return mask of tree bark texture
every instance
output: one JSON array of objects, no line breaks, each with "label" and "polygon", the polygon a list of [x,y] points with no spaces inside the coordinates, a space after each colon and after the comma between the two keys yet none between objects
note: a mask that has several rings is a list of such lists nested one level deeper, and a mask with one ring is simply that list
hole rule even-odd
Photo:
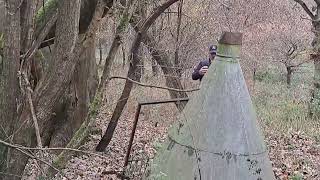
[{"label": "tree bark texture", "polygon": [[[170,60],[169,55],[166,54],[166,52],[161,51],[156,42],[148,33],[144,38],[144,42],[147,46],[153,58],[161,68],[164,74],[166,82],[166,86],[177,89],[183,89],[183,87],[177,72],[174,67],[175,67],[174,63]],[[188,97],[187,93],[186,92],[182,92],[170,91],[169,89],[170,96],[172,99],[179,98],[183,98]],[[180,113],[184,108],[187,103],[188,102],[176,102],[175,105],[179,109]]]},{"label": "tree bark texture", "polygon": [[[0,139],[8,139],[11,134],[16,123],[17,102],[18,92],[18,76],[20,53],[20,11],[18,8],[21,1],[11,0],[7,0],[5,6],[4,39],[4,56],[1,64],[0,65],[0,130]],[[8,150],[6,146],[0,145],[0,171],[6,172],[8,165],[12,162],[7,162],[7,156]],[[12,177],[3,177],[3,179],[7,179]]]},{"label": "tree bark texture", "polygon": [[4,0],[0,0],[0,33],[1,35],[4,30],[5,25],[4,27],[4,25],[5,21],[4,23],[5,15],[5,5]]},{"label": "tree bark texture", "polygon": [[114,38],[110,49],[107,57],[105,61],[105,63],[102,75],[100,79],[99,90],[100,92],[108,83],[108,82],[110,75],[110,71],[112,64],[113,63],[117,53],[118,53],[120,45],[121,45],[122,41],[123,35],[127,29],[129,22],[131,18],[132,13],[130,12],[132,11],[131,6],[133,6],[135,2],[135,0],[129,0],[125,10],[123,11],[119,24],[116,29],[115,37]]},{"label": "tree bark texture", "polygon": [[21,14],[20,18],[21,24],[21,49],[22,53],[25,53],[30,46],[31,43],[33,38],[32,39],[34,28],[33,30],[34,20],[34,16],[36,9],[36,0],[29,0],[27,1],[23,1],[21,5]]},{"label": "tree bark texture", "polygon": [[85,119],[89,109],[89,105],[92,99],[92,95],[95,90],[97,86],[97,69],[95,59],[95,42],[91,41],[89,46],[80,58],[83,58],[77,66],[69,88],[68,89],[65,95],[65,101],[61,102],[62,107],[60,112],[56,112],[57,116],[58,117],[51,121],[55,122],[54,128],[55,130],[51,136],[50,147],[65,147],[71,139],[76,131],[78,130]]},{"label": "tree bark texture", "polygon": [[[98,0],[82,0],[81,3],[81,12],[79,22],[79,33],[81,34],[85,33],[88,29],[89,25],[92,20],[94,13]],[[48,18],[52,16],[49,15],[52,14],[57,7],[58,0],[48,0],[48,2],[46,2],[46,4],[45,8],[41,8],[37,15],[37,25],[40,26],[36,29],[41,29]],[[52,44],[53,44],[55,35],[55,26],[54,26],[46,38],[46,40],[49,40],[41,44],[41,48],[48,46]],[[112,7],[114,0],[103,0],[105,4],[106,5],[102,16],[106,15],[111,7]],[[45,9],[44,11],[42,10]]]},{"label": "tree bark texture", "polygon": [[[149,51],[155,61],[161,68],[164,74],[166,82],[166,85],[171,88],[179,89],[183,89],[183,87],[179,77],[179,72],[176,71],[175,67],[175,61],[170,60],[169,55],[165,52],[160,50],[163,49],[158,45],[156,41],[150,34],[151,33],[146,33],[145,38],[144,36],[143,42],[146,44]],[[188,97],[186,92],[181,92],[169,91],[171,99]],[[136,32],[139,32],[138,26],[138,22],[142,20],[138,19],[138,17],[141,17],[137,13],[132,20],[131,23],[134,28]],[[181,111],[183,110],[186,104],[186,102],[176,102],[175,104],[177,108]]]},{"label": "tree bark texture", "polygon": [[[140,30],[137,34],[132,44],[132,45],[129,56],[129,61],[130,63],[127,77],[133,80],[137,81],[141,78],[139,74],[136,74],[137,66],[139,63],[139,59],[138,54],[141,42],[147,32],[149,28],[156,19],[169,7],[173,4],[179,0],[169,0],[163,4],[154,10],[154,11],[143,23]],[[132,81],[126,80],[124,88],[122,93],[119,99],[110,121],[106,131],[96,148],[97,151],[104,151],[106,147],[107,147],[111,140],[118,122],[118,121],[125,106],[129,97],[133,85]]]},{"label": "tree bark texture", "polygon": [[287,81],[287,86],[290,87],[291,86],[291,82],[293,70],[291,66],[288,66],[286,67],[287,71],[287,77],[286,75]]},{"label": "tree bark texture", "polygon": [[[96,115],[101,103],[101,92],[91,92],[94,96],[93,101],[89,107],[89,111],[85,117],[85,121],[83,122],[70,141],[67,146],[69,148],[79,148],[83,143],[89,134],[90,128],[94,122]],[[84,41],[77,45],[76,50],[77,58],[81,57],[83,51],[90,45],[90,42],[94,40],[95,33],[96,33],[100,25],[100,21],[106,11],[103,10],[106,4],[104,0],[99,0],[96,7],[93,18],[89,26],[88,31],[85,35]],[[67,162],[72,156],[75,153],[65,150],[63,150],[53,162],[54,166],[55,166],[61,169],[64,168]],[[48,175],[53,177],[56,172],[51,169],[49,169]]]},{"label": "tree bark texture", "polygon": [[181,77],[182,73],[180,67],[181,69],[181,63],[179,58],[180,44],[180,40],[181,26],[182,16],[183,0],[180,0],[178,5],[178,9],[177,24],[176,35],[175,50],[175,54],[174,63],[176,70],[178,76]]},{"label": "tree bark texture", "polygon": [[319,1],[315,1],[316,3],[316,7],[312,7],[315,8],[314,11],[310,9],[306,3],[302,0],[292,0],[294,1],[300,5],[310,18],[311,18],[313,27],[312,31],[314,32],[314,38],[312,44],[314,52],[315,53],[311,55],[311,57],[314,62],[314,78],[313,89],[311,93],[311,98],[309,112],[310,116],[315,116],[315,118],[320,117],[320,24],[319,20],[320,16],[320,5]]},{"label": "tree bark texture", "polygon": [[[69,87],[71,79],[78,60],[90,43],[93,38],[98,26],[99,18],[92,26],[92,32],[86,34],[85,38],[77,43],[76,44],[79,27],[78,22],[79,22],[80,2],[79,0],[73,0],[71,1],[59,1],[59,18],[56,25],[53,29],[56,29],[55,46],[50,66],[46,75],[37,86],[32,98],[33,99],[36,112],[42,134],[47,130],[45,125],[50,124],[52,116],[54,116],[55,109],[66,89]],[[23,109],[21,116],[19,116],[17,125],[15,135],[13,139],[15,143],[27,146],[33,146],[35,141],[34,136],[34,130],[30,115],[30,108],[26,105]],[[8,155],[10,156],[9,173],[11,172],[15,174],[21,175],[25,165],[27,158],[17,152],[12,152]],[[108,11],[113,4],[113,0],[100,0],[104,2],[104,4],[99,10],[98,14],[101,19],[103,13]],[[93,97],[94,92],[90,91],[89,96]],[[47,15],[48,11],[44,11],[43,15]],[[90,79],[97,78],[93,75]],[[90,11],[90,13],[94,13],[96,11]],[[50,0],[47,2],[55,2]],[[85,25],[87,29],[89,25]],[[93,84],[88,86],[94,86],[94,82]],[[19,52],[14,54],[19,55]],[[58,8],[51,8],[55,10]]]},{"label": "tree bark texture", "polygon": [[[312,43],[313,49],[315,54],[313,55],[312,56],[314,63],[314,79],[313,88],[311,96],[311,106],[310,113],[312,117],[319,118],[320,116],[320,22],[318,21],[313,21],[313,25],[315,32],[314,30],[314,35],[315,35]],[[320,18],[317,16],[319,16],[320,6],[319,7],[318,5],[317,10],[318,8],[316,18]]]},{"label": "tree bark texture", "polygon": [[[80,0],[70,0],[68,1],[59,1],[59,16],[57,21],[56,36],[56,41],[53,55],[54,61],[51,61],[51,67],[45,77],[41,79],[39,85],[36,89],[33,95],[33,98],[39,125],[41,133],[52,116],[53,110],[70,82],[72,73],[74,69],[75,63],[73,59],[73,53],[78,36],[80,7]],[[16,134],[13,139],[13,142],[25,146],[30,146],[34,145],[34,137],[30,133],[34,134],[34,130],[28,107],[26,106],[23,111],[17,124],[21,126],[20,130]],[[26,163],[28,159],[26,156],[17,151],[13,151],[9,154],[8,173],[22,175]]]}]

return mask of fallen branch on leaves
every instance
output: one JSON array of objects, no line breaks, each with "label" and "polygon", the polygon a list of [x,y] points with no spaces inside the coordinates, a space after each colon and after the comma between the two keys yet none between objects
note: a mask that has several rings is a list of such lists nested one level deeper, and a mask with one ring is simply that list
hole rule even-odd
[{"label": "fallen branch on leaves", "polygon": [[[37,157],[29,152],[27,151],[34,150],[42,151],[49,150],[57,150],[72,151],[95,156],[102,158],[106,158],[108,157],[99,154],[87,151],[79,150],[80,149],[64,148],[43,148],[37,147],[35,148],[27,147],[15,144],[12,144],[2,140],[0,140],[0,144],[2,144],[10,148],[14,149],[31,158],[39,161],[45,164],[50,167],[63,176],[68,179],[60,170],[52,165],[52,163],[46,161],[38,157]],[[9,175],[8,173],[7,175]]]},{"label": "fallen branch on leaves", "polygon": [[130,81],[135,84],[145,87],[156,88],[160,89],[164,89],[172,91],[181,92],[189,92],[198,91],[199,89],[200,88],[192,89],[178,89],[166,87],[153,85],[144,84],[137,81],[135,81],[129,78],[125,77],[118,76],[114,76],[109,78],[110,80],[113,79],[121,79]]},{"label": "fallen branch on leaves", "polygon": [[21,178],[23,177],[15,174],[12,174],[8,173],[0,172],[0,175],[9,176]]},{"label": "fallen branch on leaves", "polygon": [[[11,144],[7,142],[0,140],[0,143],[10,148],[14,149],[27,156],[30,158],[40,161],[40,162],[45,164],[53,169],[62,175],[66,178],[68,179],[68,178],[64,176],[62,172],[57,168],[52,165],[52,163],[46,161],[34,155],[29,152],[28,151],[28,150],[37,149],[47,149],[45,148],[30,148],[18,145]],[[2,174],[4,175],[15,176],[17,175],[9,174]]]},{"label": "fallen branch on leaves", "polygon": [[10,148],[21,150],[37,150],[39,151],[43,150],[41,151],[50,150],[55,151],[64,150],[77,152],[90,155],[96,156],[102,158],[106,158],[108,157],[99,154],[88,151],[78,150],[80,149],[64,148],[35,148],[27,147],[19,145],[9,143],[2,140],[0,140],[0,143]]}]

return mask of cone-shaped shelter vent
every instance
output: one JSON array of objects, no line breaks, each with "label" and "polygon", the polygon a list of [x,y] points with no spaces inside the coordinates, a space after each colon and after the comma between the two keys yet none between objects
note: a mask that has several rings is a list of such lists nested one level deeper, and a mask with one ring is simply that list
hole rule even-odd
[{"label": "cone-shaped shelter vent", "polygon": [[239,63],[240,50],[242,39],[242,34],[229,32],[223,34],[219,42],[217,55],[210,67],[201,84],[200,91],[194,94],[181,114],[178,122],[169,130],[168,139],[163,146],[158,152],[151,166],[151,173],[148,178],[150,179],[177,180],[273,180],[274,177],[270,161],[268,157],[268,153],[258,126],[255,113]]}]

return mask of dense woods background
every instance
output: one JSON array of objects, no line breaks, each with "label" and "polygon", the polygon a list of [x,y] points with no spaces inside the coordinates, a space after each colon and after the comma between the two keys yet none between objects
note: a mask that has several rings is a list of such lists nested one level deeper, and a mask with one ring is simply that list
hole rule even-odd
[{"label": "dense woods background", "polygon": [[257,116],[266,138],[275,174],[278,179],[320,179],[320,173],[320,47],[320,0],[267,0],[263,1],[249,0],[72,0],[0,0],[0,179],[29,179],[54,177],[58,179],[114,179],[124,175],[133,179],[138,179],[147,174],[148,165],[165,136],[167,130],[184,107],[184,103],[148,106],[143,108],[135,138],[129,166],[123,170],[123,162],[129,138],[135,111],[138,102],[163,99],[190,97],[199,86],[199,82],[191,80],[191,74],[195,65],[202,59],[208,58],[208,47],[212,44],[217,44],[218,39],[223,31],[242,32],[244,39],[240,64],[245,75],[248,87],[257,111]]}]

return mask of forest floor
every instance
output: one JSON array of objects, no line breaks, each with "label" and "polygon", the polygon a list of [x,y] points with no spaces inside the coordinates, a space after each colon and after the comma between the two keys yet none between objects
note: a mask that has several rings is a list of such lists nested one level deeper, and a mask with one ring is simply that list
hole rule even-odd
[{"label": "forest floor", "polygon": [[[308,107],[310,83],[305,78],[296,76],[291,88],[287,88],[284,80],[273,74],[261,73],[256,83],[247,82],[253,102],[256,108],[257,117],[265,137],[265,141],[269,151],[269,156],[272,162],[274,174],[278,180],[320,180],[320,119],[308,119]],[[114,180],[121,179],[121,174],[124,170],[123,165],[133,123],[134,116],[138,102],[149,100],[159,100],[168,99],[170,94],[165,90],[158,90],[140,87],[135,86],[120,119],[114,135],[112,141],[104,152],[95,152],[95,148],[106,129],[114,108],[122,90],[124,82],[121,80],[114,80],[107,86],[108,92],[114,92],[106,95],[106,102],[100,110],[90,137],[81,149],[94,152],[99,155],[78,154],[71,159],[66,166],[67,168],[62,170],[64,176],[58,175],[55,179],[100,180]],[[166,137],[167,131],[170,126],[177,118],[179,114],[174,104],[166,104],[164,105],[159,105],[143,107],[140,116],[131,153],[129,166],[125,170],[125,176],[134,179],[140,180],[148,172],[148,165],[163,141]],[[144,78],[143,82],[149,84],[164,85],[164,79],[154,79],[154,76],[151,83],[149,78]],[[184,86],[188,88],[194,88],[198,85],[188,81],[184,82]],[[32,175],[32,171],[28,171],[25,179],[34,179]],[[304,76],[313,77],[309,75],[302,75]]]},{"label": "forest floor", "polygon": [[[301,132],[289,132],[285,134],[280,134],[271,130],[265,130],[266,142],[269,149],[269,155],[273,165],[274,172],[278,179],[285,180],[300,180],[305,179],[320,180],[320,143],[311,138]],[[120,121],[113,139],[107,150],[103,154],[108,158],[103,158],[85,155],[79,156],[72,159],[64,171],[65,175],[71,179],[121,179],[114,173],[123,171],[123,163],[133,122],[132,112],[127,111],[124,116]],[[138,160],[130,164],[130,168],[129,174],[132,179],[140,179],[145,172],[149,157],[151,159],[156,151],[157,146],[166,136],[166,131],[173,120],[170,120],[165,123],[159,123],[156,128],[154,122],[146,121],[142,114],[135,137],[133,148],[131,155],[132,158]],[[92,135],[90,139],[86,144],[85,149],[93,151],[101,136],[97,135]],[[105,121],[111,115],[103,111],[100,115],[98,124],[102,127],[106,125]]]},{"label": "forest floor", "polygon": [[[277,178],[283,180],[320,180],[320,136],[301,130],[303,125],[308,125],[308,130],[314,129],[319,130],[319,122],[312,125],[301,120],[302,112],[295,110],[300,106],[303,99],[291,101],[288,95],[283,95],[285,86],[271,91],[259,87],[269,87],[264,84],[258,83],[257,87],[253,96],[254,103],[256,104],[258,119],[262,128],[269,151],[269,156],[272,162],[274,172]],[[111,180],[120,179],[123,168],[124,160],[132,127],[137,101],[152,99],[166,99],[169,97],[166,91],[159,91],[153,96],[155,90],[136,87],[133,91],[134,96],[130,97],[127,105],[120,119],[112,140],[105,152],[99,154],[104,155],[105,158],[89,155],[83,155],[75,157],[68,163],[67,168],[63,170],[65,176],[71,179],[102,179]],[[146,174],[148,164],[156,152],[157,148],[166,137],[166,133],[171,124],[176,120],[178,113],[173,104],[145,107],[142,109],[131,153],[131,161],[126,171],[126,175],[132,179],[142,179],[143,175]],[[107,98],[108,102],[101,110],[97,118],[96,126],[88,141],[82,149],[93,151],[107,127],[111,114],[118,97],[109,95]],[[110,83],[109,88],[120,88],[113,91],[121,93],[120,87],[123,83],[114,84]],[[281,119],[284,118],[289,121],[285,122],[286,126],[281,125],[282,129],[280,131],[279,127],[285,120]],[[281,103],[274,103],[275,99],[280,102],[281,100],[285,101],[285,106]],[[275,109],[281,112],[281,116],[277,116]],[[268,93],[266,101],[260,101],[267,95],[263,93]],[[272,120],[271,124],[267,119],[268,118]],[[289,92],[295,94],[295,90]],[[270,111],[266,113],[266,108]]]}]

